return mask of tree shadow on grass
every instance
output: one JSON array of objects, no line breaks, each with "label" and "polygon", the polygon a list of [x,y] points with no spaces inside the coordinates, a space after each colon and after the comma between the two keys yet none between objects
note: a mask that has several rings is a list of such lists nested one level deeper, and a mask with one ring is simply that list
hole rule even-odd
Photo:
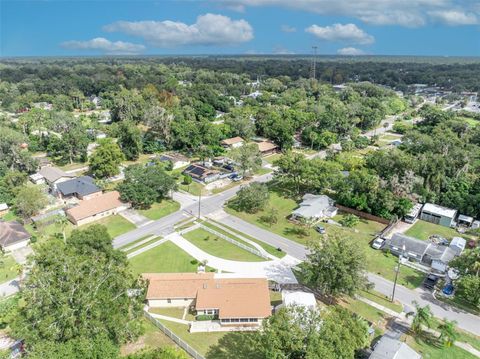
[{"label": "tree shadow on grass", "polygon": [[262,355],[258,353],[258,351],[254,349],[254,340],[255,332],[229,332],[220,339],[217,344],[211,347],[206,355],[206,359],[263,359]]}]

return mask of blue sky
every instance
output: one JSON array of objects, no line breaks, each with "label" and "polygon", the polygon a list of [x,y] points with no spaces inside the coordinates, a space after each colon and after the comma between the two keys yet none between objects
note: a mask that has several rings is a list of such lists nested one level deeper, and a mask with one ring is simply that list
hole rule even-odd
[{"label": "blue sky", "polygon": [[253,54],[310,53],[312,45],[318,46],[318,54],[337,54],[480,56],[480,1],[474,0],[218,0],[116,1],[112,0],[82,1],[73,0],[53,1],[0,0],[0,56],[33,56],[127,54]]}]

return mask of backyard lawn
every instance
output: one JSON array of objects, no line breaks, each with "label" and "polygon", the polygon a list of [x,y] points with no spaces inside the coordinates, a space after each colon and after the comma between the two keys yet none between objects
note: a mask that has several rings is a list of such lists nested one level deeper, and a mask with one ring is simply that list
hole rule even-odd
[{"label": "backyard lawn", "polygon": [[158,314],[162,315],[176,318],[181,319],[183,318],[184,311],[184,307],[167,307],[165,308],[150,308],[149,311],[151,313]]},{"label": "backyard lawn", "polygon": [[176,273],[187,272],[197,272],[198,262],[177,246],[168,241],[134,257],[129,260],[132,268],[135,274],[146,273],[167,273],[172,272]]},{"label": "backyard lawn", "polygon": [[176,211],[180,209],[180,205],[178,202],[171,200],[164,200],[159,203],[154,203],[149,209],[145,210],[139,210],[138,212],[144,216],[152,220],[157,220]]},{"label": "backyard lawn", "polygon": [[[340,227],[334,224],[322,223],[321,225],[325,227],[327,234],[337,234],[341,236],[347,236],[354,239],[358,243],[359,249],[365,252],[367,259],[367,267],[368,271],[379,275],[393,282],[395,274],[394,269],[397,263],[397,258],[390,254],[371,248],[370,243],[374,236],[383,229],[385,225],[377,222],[361,219],[360,223],[353,228]],[[264,210],[254,214],[250,214],[243,212],[239,212],[226,206],[225,210],[229,213],[239,217],[248,222],[297,242],[306,246],[310,242],[318,240],[322,237],[314,228],[304,228],[308,231],[308,236],[300,236],[296,230],[299,226],[288,221],[287,218],[298,205],[294,200],[282,197],[275,192],[271,192],[269,202],[266,208],[273,207],[278,211],[278,222],[270,227],[258,219],[264,214]],[[399,276],[398,283],[409,288],[414,288],[419,287],[425,275],[408,267],[402,266]],[[338,221],[345,215],[340,213],[333,219]]]},{"label": "backyard lawn", "polygon": [[143,335],[138,338],[135,342],[131,343],[124,344],[121,348],[121,355],[125,356],[141,350],[145,348],[158,348],[168,346],[172,346],[176,347],[176,344],[169,338],[158,328],[155,325],[145,318],[140,318],[139,320],[144,331]]},{"label": "backyard lawn", "polygon": [[265,259],[255,255],[223,239],[218,237],[211,233],[204,230],[204,229],[199,228],[183,234],[183,237],[202,250],[214,256],[229,260],[238,261],[251,261],[249,262],[265,261]]},{"label": "backyard lawn", "polygon": [[455,229],[435,224],[421,220],[418,220],[414,225],[405,232],[406,235],[417,238],[422,240],[426,240],[432,235],[437,235],[441,236],[450,240],[454,237],[463,237],[468,239],[469,237],[457,232]]},{"label": "backyard lawn", "polygon": [[281,152],[276,154],[271,155],[263,158],[265,159],[264,160],[270,163],[271,164],[273,164],[273,162],[281,158],[282,156]]},{"label": "backyard lawn", "polygon": [[18,274],[15,270],[16,263],[14,259],[11,255],[4,255],[0,260],[3,263],[0,267],[0,283],[2,283],[10,280],[18,276]]}]

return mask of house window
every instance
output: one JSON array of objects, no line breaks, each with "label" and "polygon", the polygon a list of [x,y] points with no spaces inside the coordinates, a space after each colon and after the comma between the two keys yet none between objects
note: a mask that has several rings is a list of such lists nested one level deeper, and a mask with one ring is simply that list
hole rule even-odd
[{"label": "house window", "polygon": [[167,299],[167,303],[171,304],[172,300],[171,302],[171,299]]}]

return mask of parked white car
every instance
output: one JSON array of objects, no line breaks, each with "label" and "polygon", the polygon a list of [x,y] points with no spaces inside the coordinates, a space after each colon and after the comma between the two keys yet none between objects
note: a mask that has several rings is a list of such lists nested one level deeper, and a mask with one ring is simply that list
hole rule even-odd
[{"label": "parked white car", "polygon": [[382,238],[379,237],[375,239],[372,243],[372,248],[376,249],[380,249],[383,245],[385,241],[383,238]]}]

